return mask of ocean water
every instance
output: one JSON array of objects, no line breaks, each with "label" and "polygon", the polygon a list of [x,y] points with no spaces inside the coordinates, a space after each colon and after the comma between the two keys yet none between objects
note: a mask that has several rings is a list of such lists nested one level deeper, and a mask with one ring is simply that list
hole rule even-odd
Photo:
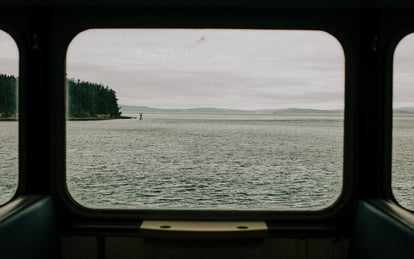
[{"label": "ocean water", "polygon": [[401,116],[394,117],[393,125],[392,168],[392,188],[394,196],[401,205],[414,211],[414,116],[407,115]]},{"label": "ocean water", "polygon": [[14,121],[0,121],[0,187],[0,204],[3,204],[12,198],[15,193],[17,189],[18,177],[18,123]]},{"label": "ocean water", "polygon": [[[341,193],[343,164],[343,118],[333,116],[273,116],[265,115],[145,114],[143,120],[67,121],[67,185],[71,196],[81,205],[92,208],[157,209],[200,209],[271,210],[316,210],[333,204]],[[393,173],[392,184],[395,196],[403,206],[414,209],[414,158],[412,150],[414,143],[414,117],[395,117],[393,139]],[[0,162],[0,203],[4,203],[12,197],[17,187],[17,122],[1,121],[0,126]]]},{"label": "ocean water", "polygon": [[272,210],[299,209],[320,209],[333,204],[341,193],[342,184],[343,146],[343,119],[338,117],[316,117],[249,115],[167,114],[144,114],[144,120],[70,121],[67,125],[67,186],[72,197],[83,206],[93,208],[191,209]]}]

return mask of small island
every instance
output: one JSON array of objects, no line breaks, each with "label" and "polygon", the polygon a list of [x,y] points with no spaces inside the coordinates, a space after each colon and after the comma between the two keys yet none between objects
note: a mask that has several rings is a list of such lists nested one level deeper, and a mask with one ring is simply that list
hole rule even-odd
[{"label": "small island", "polygon": [[[117,102],[116,92],[108,87],[98,83],[94,83],[78,80],[72,78],[66,80],[68,99],[68,120],[95,120],[118,119],[125,119],[130,117],[121,116],[120,108]],[[17,84],[18,78],[12,75],[0,74],[0,120],[18,120],[17,107]]]},{"label": "small island", "polygon": [[116,92],[108,87],[98,83],[94,83],[72,79],[66,79],[69,106],[68,104],[68,120],[92,120],[115,119],[123,118],[119,110],[120,108],[117,103]]}]

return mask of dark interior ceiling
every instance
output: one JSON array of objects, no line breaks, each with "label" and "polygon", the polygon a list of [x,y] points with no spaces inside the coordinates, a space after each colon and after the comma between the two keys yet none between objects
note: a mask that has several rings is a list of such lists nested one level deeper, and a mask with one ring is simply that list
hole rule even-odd
[{"label": "dark interior ceiling", "polygon": [[54,7],[75,6],[83,7],[92,6],[110,6],[159,7],[216,7],[220,8],[225,7],[252,8],[267,8],[290,9],[300,9],[304,10],[325,9],[335,10],[358,9],[414,9],[414,1],[402,0],[338,0],[334,1],[330,0],[209,0],[205,1],[189,0],[101,0],[16,0],[0,0],[0,6],[56,6]]}]

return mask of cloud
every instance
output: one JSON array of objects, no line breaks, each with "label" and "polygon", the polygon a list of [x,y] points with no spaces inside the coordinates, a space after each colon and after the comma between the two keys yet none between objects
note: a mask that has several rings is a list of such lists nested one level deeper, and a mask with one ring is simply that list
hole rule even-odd
[{"label": "cloud", "polygon": [[16,77],[18,74],[18,66],[19,54],[17,46],[14,40],[10,35],[5,32],[1,30],[0,31],[0,73],[3,74],[15,75]]},{"label": "cloud", "polygon": [[410,34],[401,40],[399,44],[397,45],[394,56],[394,64],[393,87],[393,104],[395,108],[402,107],[414,107],[414,46],[414,34]]},{"label": "cloud", "polygon": [[0,74],[4,74],[18,76],[18,68],[19,68],[18,64],[18,60],[14,59],[0,58]]},{"label": "cloud", "polygon": [[317,31],[226,30],[156,29],[116,30],[98,30],[85,31],[74,39],[69,47],[67,61],[68,76],[105,84],[116,90],[121,104],[143,105],[164,108],[212,107],[255,109],[280,108],[306,105],[311,108],[343,108],[344,82],[344,60],[343,51],[336,39],[326,33]]}]

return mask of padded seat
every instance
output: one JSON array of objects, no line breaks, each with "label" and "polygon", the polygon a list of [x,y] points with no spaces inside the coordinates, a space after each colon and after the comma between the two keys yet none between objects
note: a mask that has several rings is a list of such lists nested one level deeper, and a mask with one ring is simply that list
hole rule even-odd
[{"label": "padded seat", "polygon": [[414,258],[414,215],[391,202],[383,200],[367,200],[359,202],[356,214],[351,246],[350,258],[400,258]]},{"label": "padded seat", "polygon": [[51,198],[47,196],[29,195],[15,200],[8,204],[0,208],[0,257],[9,259],[18,258],[40,258],[45,259],[54,258],[58,258],[58,246],[56,228],[56,222]]}]

